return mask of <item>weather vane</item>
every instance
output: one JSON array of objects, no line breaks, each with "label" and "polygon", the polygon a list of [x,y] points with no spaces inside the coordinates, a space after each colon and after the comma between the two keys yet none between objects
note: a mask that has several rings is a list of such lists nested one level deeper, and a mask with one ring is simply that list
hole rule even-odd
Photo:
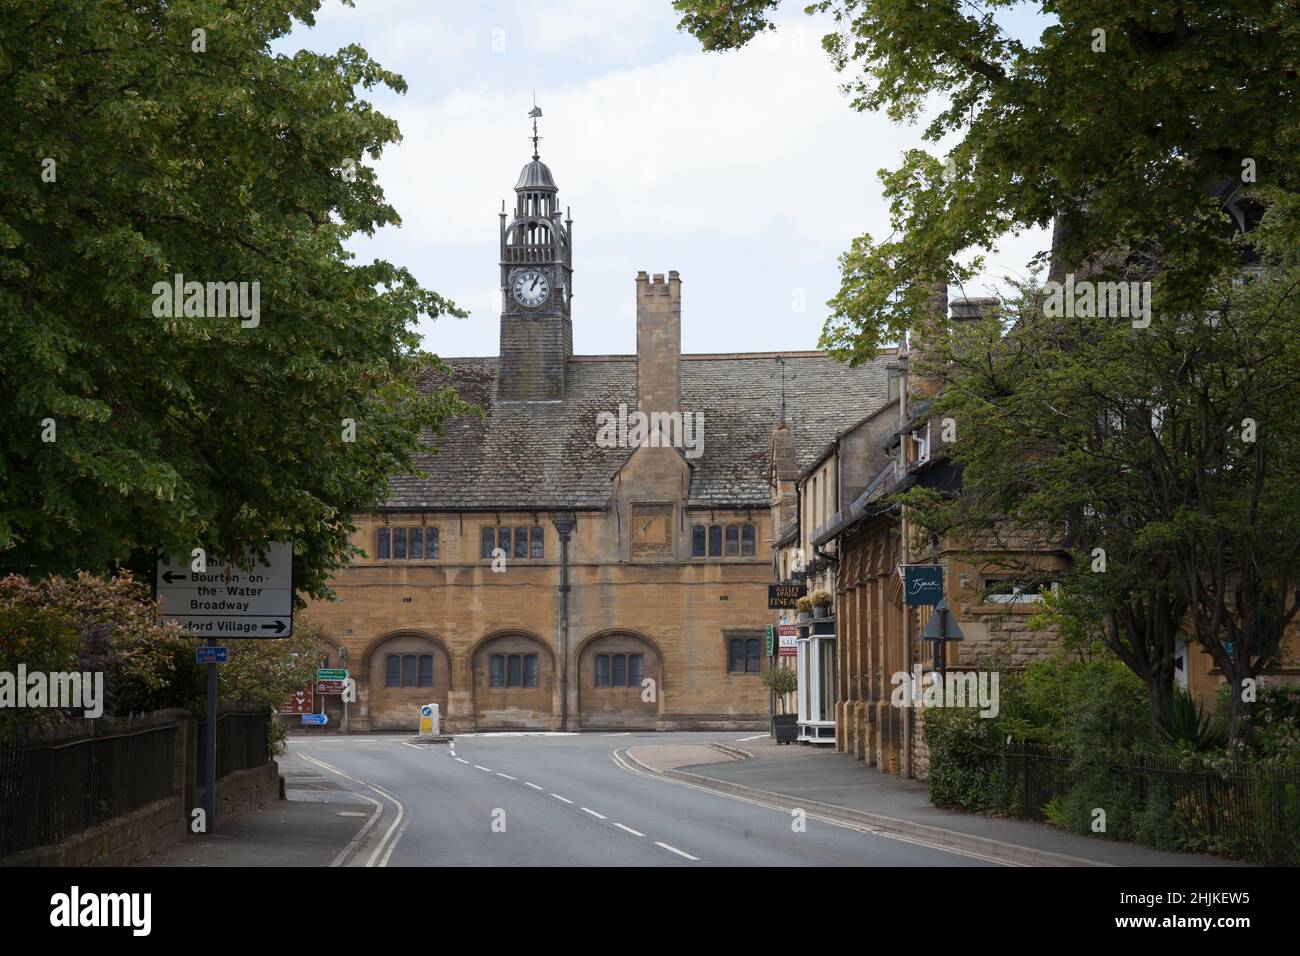
[{"label": "weather vane", "polygon": [[538,146],[539,137],[537,131],[537,118],[542,115],[542,111],[536,104],[534,94],[534,104],[532,109],[529,114],[533,121],[533,133],[532,137],[534,149],[533,158],[534,162],[539,159]]}]

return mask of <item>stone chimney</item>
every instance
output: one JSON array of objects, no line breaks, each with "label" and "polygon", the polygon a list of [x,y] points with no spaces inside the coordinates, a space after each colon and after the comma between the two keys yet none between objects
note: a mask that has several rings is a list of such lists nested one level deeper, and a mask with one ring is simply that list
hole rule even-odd
[{"label": "stone chimney", "polygon": [[793,427],[786,422],[772,426],[771,459],[773,498],[774,539],[784,533],[797,519],[797,501],[796,488],[800,471],[797,460]]},{"label": "stone chimney", "polygon": [[638,409],[644,412],[679,412],[681,400],[681,283],[677,271],[670,271],[666,283],[663,274],[656,274],[651,280],[643,270],[636,277],[637,291],[636,315],[637,329],[637,387]]}]

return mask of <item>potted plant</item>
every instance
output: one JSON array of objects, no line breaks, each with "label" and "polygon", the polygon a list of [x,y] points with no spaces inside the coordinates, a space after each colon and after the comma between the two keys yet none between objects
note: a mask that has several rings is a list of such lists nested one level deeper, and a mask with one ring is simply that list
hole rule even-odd
[{"label": "potted plant", "polygon": [[812,593],[810,600],[815,618],[825,618],[829,616],[830,610],[833,603],[833,598],[830,592],[824,589],[820,589]]},{"label": "potted plant", "polygon": [[810,598],[805,596],[797,599],[795,603],[796,610],[798,611],[798,621],[803,622],[808,620],[812,617],[813,607],[812,602]]},{"label": "potted plant", "polygon": [[797,715],[785,713],[785,698],[797,690],[797,674],[795,668],[778,666],[765,669],[761,674],[762,683],[776,694],[780,713],[773,717],[773,735],[778,744],[794,742],[798,737]]}]

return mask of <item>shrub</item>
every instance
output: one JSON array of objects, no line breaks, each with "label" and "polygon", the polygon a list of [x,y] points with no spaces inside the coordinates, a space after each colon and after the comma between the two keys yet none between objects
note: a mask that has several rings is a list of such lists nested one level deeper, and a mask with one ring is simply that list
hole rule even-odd
[{"label": "shrub", "polygon": [[1175,686],[1168,709],[1158,718],[1157,729],[1163,741],[1177,750],[1204,753],[1222,750],[1227,745],[1227,738],[1221,727],[1213,722],[1210,715],[1203,712],[1201,707],[1189,692]]},{"label": "shrub", "polygon": [[990,779],[990,755],[999,743],[993,720],[981,718],[975,708],[927,708],[922,717],[929,754],[928,792],[931,802],[937,806],[977,812],[998,812],[1002,809],[991,795]]}]

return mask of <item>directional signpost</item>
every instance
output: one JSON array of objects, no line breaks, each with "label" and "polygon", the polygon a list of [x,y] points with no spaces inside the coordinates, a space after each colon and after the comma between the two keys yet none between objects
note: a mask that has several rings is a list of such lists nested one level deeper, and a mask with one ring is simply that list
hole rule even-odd
[{"label": "directional signpost", "polygon": [[342,680],[318,680],[316,686],[316,693],[322,695],[340,695],[344,693],[346,689],[346,679]]},{"label": "directional signpost", "polygon": [[314,705],[312,688],[310,686],[302,690],[295,692],[288,700],[277,708],[279,712],[287,714],[302,714],[311,713],[314,709]]},{"label": "directional signpost", "polygon": [[346,681],[349,676],[349,672],[347,669],[333,668],[318,668],[316,675],[318,681]]},{"label": "directional signpost", "polygon": [[287,637],[292,633],[293,588],[292,583],[292,546],[287,543],[274,543],[269,546],[268,561],[246,570],[224,561],[207,560],[203,572],[193,571],[187,555],[161,556],[157,569],[157,589],[162,618],[183,625],[196,634],[207,637],[262,638]]},{"label": "directional signpost", "polygon": [[325,726],[328,722],[327,714],[321,713],[302,714],[301,720],[303,725]]},{"label": "directional signpost", "polygon": [[227,660],[227,649],[218,644],[218,638],[265,638],[288,637],[292,632],[293,579],[291,543],[270,543],[266,560],[246,570],[226,560],[200,560],[185,552],[159,555],[154,586],[160,604],[159,621],[174,622],[207,639],[207,646],[196,650],[196,661],[208,664],[207,697],[205,817],[207,832],[213,832],[215,825],[217,694],[217,665]]}]

